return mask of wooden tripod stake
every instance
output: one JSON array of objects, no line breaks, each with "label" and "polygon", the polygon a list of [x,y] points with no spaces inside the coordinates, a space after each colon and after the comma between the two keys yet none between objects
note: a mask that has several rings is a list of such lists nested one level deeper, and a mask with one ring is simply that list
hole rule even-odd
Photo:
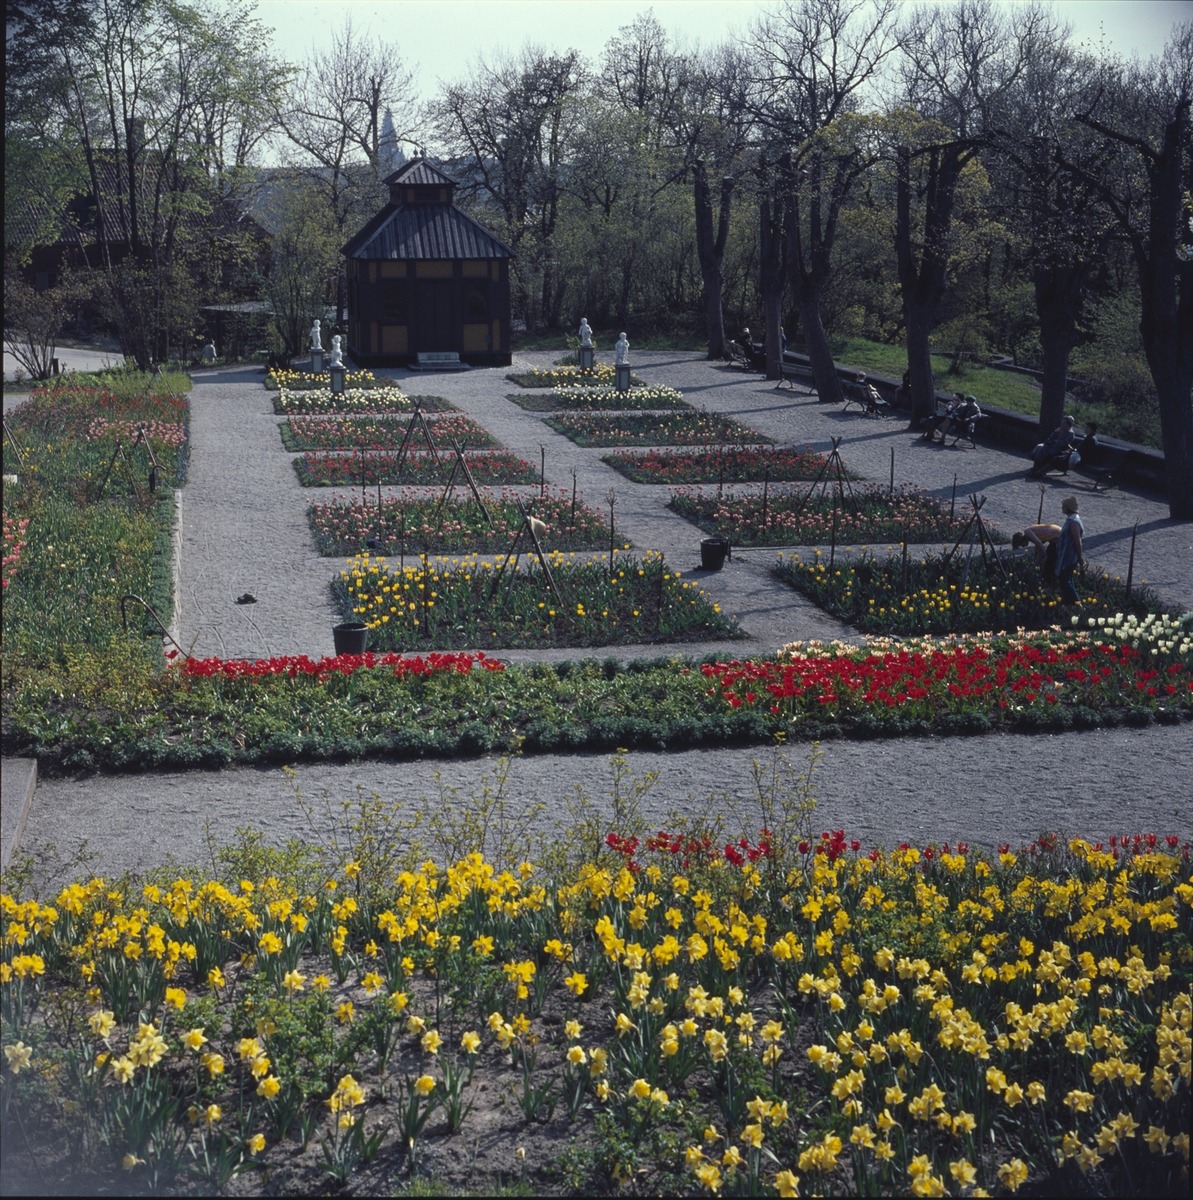
[{"label": "wooden tripod stake", "polygon": [[1133,578],[1133,569],[1138,526],[1138,522],[1136,522],[1133,529],[1129,561],[1128,574],[1125,589],[1125,599],[1129,602],[1131,594]]}]

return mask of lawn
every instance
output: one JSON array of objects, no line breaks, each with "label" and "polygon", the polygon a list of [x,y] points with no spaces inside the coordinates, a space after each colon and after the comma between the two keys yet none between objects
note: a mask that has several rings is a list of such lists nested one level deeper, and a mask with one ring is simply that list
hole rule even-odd
[{"label": "lawn", "polygon": [[[279,425],[283,443],[289,451],[317,450],[399,450],[405,441],[410,422],[399,418],[353,417],[334,419],[315,417],[292,417]],[[437,452],[450,454],[453,439],[463,449],[491,448],[499,444],[494,437],[464,414],[428,417],[428,423]],[[409,448],[418,451],[430,450],[420,422],[410,437]]]},{"label": "lawn", "polygon": [[652,450],[642,454],[625,453],[604,455],[602,460],[634,482],[655,484],[762,482],[766,479],[776,482],[815,479],[824,466],[826,459],[809,447],[802,451],[792,447],[743,449],[720,447],[700,451]]},{"label": "lawn", "polygon": [[[668,506],[707,532],[727,536],[733,546],[860,544],[874,542],[950,542],[961,535],[969,516],[969,506],[961,505],[950,516],[950,505],[917,490],[900,488],[892,492],[879,485],[851,486],[842,505],[833,491],[820,488],[789,488],[764,495],[760,492],[705,494],[702,488],[677,488]],[[993,522],[986,523],[992,537],[1002,539]]]},{"label": "lawn", "polygon": [[643,386],[620,392],[611,387],[558,387],[550,391],[534,391],[506,395],[508,399],[529,412],[546,412],[577,410],[647,410],[691,407],[676,389],[660,385]]},{"label": "lawn", "polygon": [[773,439],[721,414],[695,410],[666,414],[639,413],[622,415],[564,414],[547,418],[544,423],[584,447],[605,446],[722,445],[745,445],[755,443],[773,443]]},{"label": "lawn", "polygon": [[578,560],[557,551],[547,557],[554,588],[535,559],[517,569],[515,563],[423,558],[421,564],[395,568],[384,561],[367,556],[349,564],[332,586],[346,621],[364,621],[370,628],[370,645],[377,650],[403,650],[530,647],[591,647],[659,641],[692,641],[743,636],[697,585],[683,578],[658,555],[648,551],[641,560],[625,555]]},{"label": "lawn", "polygon": [[[398,469],[397,452],[356,451],[345,453],[311,451],[294,459],[293,464],[303,487],[343,486],[364,487],[385,484],[424,483],[428,486],[446,485],[452,473],[455,458],[451,450],[444,454],[441,448],[438,458],[428,453],[407,454]],[[464,457],[476,484],[538,483],[542,479],[538,469],[508,450],[491,450],[478,452],[469,451]],[[456,471],[456,483],[461,488],[468,486],[463,473]]]},{"label": "lawn", "polygon": [[387,498],[381,506],[360,500],[311,505],[306,514],[321,555],[340,556],[373,552],[385,555],[429,553],[506,553],[523,521],[517,504],[521,500],[530,514],[545,523],[546,531],[538,535],[544,550],[578,550],[607,549],[610,536],[608,525],[600,514],[564,490],[553,489],[532,498],[505,491],[495,496],[489,489],[483,493],[488,519],[472,497],[460,496],[442,505],[440,497],[406,491],[399,499]]}]

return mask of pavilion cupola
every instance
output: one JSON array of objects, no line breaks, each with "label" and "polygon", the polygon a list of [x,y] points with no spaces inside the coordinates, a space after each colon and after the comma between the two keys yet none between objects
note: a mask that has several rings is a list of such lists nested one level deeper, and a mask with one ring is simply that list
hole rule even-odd
[{"label": "pavilion cupola", "polygon": [[391,204],[404,206],[434,204],[452,204],[455,181],[432,166],[425,157],[416,157],[382,181],[389,187]]}]

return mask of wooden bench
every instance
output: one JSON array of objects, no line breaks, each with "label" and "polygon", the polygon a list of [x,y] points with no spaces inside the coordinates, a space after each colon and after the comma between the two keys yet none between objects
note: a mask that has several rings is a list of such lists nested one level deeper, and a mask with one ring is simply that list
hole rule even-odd
[{"label": "wooden bench", "polygon": [[418,352],[415,363],[410,364],[411,370],[438,371],[469,370],[468,364],[461,363],[458,352]]}]

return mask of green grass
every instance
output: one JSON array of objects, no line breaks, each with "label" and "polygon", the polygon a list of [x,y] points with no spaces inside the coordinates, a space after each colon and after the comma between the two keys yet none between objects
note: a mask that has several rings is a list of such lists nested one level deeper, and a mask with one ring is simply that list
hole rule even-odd
[{"label": "green grass", "polygon": [[[980,405],[991,405],[1038,416],[1041,390],[1030,377],[966,362],[958,374],[950,374],[951,357],[934,353],[931,360],[938,390],[947,392],[960,391],[974,395]],[[854,367],[900,379],[907,368],[906,348],[902,345],[891,346],[858,337],[835,339],[831,344],[835,361],[842,367]]]},{"label": "green grass", "polygon": [[162,377],[135,369],[118,367],[94,372],[73,372],[43,381],[24,380],[19,385],[5,381],[5,393],[28,392],[35,388],[99,388],[125,399],[147,394],[158,395],[187,393],[192,389],[193,383],[188,373],[168,371]]}]

